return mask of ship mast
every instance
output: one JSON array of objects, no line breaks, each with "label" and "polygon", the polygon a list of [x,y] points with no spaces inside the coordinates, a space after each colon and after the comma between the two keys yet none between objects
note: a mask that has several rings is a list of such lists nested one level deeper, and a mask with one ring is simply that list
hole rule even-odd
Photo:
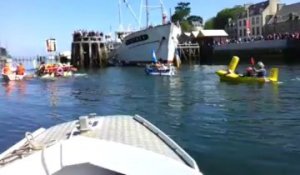
[{"label": "ship mast", "polygon": [[166,24],[166,23],[167,18],[166,20],[167,16],[164,9],[164,5],[162,1],[163,0],[160,0],[160,4],[162,19],[162,24]]},{"label": "ship mast", "polygon": [[118,6],[119,8],[119,30],[122,30],[122,16],[121,13],[122,15],[121,8],[121,0],[119,0]]},{"label": "ship mast", "polygon": [[145,1],[146,5],[146,27],[150,26],[149,25],[149,9],[148,0]]}]

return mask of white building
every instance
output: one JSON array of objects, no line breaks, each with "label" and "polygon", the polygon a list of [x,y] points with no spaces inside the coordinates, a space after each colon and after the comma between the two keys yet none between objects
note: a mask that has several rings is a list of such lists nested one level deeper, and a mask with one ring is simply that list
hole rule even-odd
[{"label": "white building", "polygon": [[283,5],[279,4],[279,0],[267,0],[269,1],[259,2],[261,3],[251,4],[245,5],[245,12],[240,14],[239,15],[236,20],[232,20],[228,22],[233,24],[235,25],[228,24],[228,26],[232,26],[235,27],[234,31],[236,31],[236,36],[233,37],[241,38],[254,37],[263,35],[264,31],[264,27],[268,22],[277,12],[282,6]]}]

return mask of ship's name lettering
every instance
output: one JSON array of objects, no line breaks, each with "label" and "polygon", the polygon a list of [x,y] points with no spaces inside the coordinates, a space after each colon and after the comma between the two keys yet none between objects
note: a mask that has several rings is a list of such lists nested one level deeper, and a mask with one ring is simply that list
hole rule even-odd
[{"label": "ship's name lettering", "polygon": [[148,35],[144,34],[146,35],[141,35],[127,40],[126,43],[126,45],[128,45],[138,42],[144,41],[148,39],[149,38]]}]

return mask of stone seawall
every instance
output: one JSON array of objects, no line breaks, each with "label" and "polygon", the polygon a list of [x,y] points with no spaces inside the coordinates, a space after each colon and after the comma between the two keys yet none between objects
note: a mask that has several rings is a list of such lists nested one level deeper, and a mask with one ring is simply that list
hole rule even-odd
[{"label": "stone seawall", "polygon": [[214,64],[222,64],[230,62],[231,57],[236,55],[240,57],[240,63],[248,64],[251,57],[253,57],[257,60],[260,60],[266,63],[271,64],[291,64],[300,63],[300,40],[270,40],[266,41],[258,41],[246,43],[234,44],[230,44],[219,46],[214,47],[211,63]]}]

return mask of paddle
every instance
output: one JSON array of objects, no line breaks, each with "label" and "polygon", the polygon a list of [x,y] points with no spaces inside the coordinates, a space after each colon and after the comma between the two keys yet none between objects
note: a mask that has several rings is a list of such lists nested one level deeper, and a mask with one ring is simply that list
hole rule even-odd
[{"label": "paddle", "polygon": [[252,66],[255,66],[255,61],[253,57],[252,56],[250,62]]}]

